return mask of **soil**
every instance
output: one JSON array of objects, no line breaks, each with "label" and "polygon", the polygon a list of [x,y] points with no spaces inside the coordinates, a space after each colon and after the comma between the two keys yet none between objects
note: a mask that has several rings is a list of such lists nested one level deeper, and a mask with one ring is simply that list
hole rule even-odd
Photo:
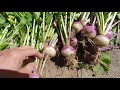
[{"label": "soil", "polygon": [[43,76],[44,74],[45,78],[120,78],[120,50],[116,49],[112,50],[108,52],[111,54],[112,63],[111,63],[109,72],[105,75],[99,76],[93,76],[93,72],[91,70],[81,69],[83,70],[78,70],[74,68],[75,69],[69,69],[66,67],[60,67],[53,62],[52,60],[48,60],[45,65],[44,71],[43,72]]}]

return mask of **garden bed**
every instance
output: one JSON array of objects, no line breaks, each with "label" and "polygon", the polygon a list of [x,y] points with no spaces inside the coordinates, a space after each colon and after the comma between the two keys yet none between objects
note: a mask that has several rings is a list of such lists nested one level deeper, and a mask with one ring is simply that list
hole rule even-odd
[{"label": "garden bed", "polygon": [[43,75],[47,78],[120,78],[120,50],[116,49],[114,49],[110,51],[109,52],[111,56],[112,62],[110,66],[110,70],[108,71],[107,75],[96,76],[92,75],[95,74],[90,70],[82,69],[78,70],[74,68],[73,70],[71,69],[66,68],[68,67],[57,67],[59,66],[54,64],[56,63],[51,60],[48,60],[46,63],[46,65],[44,69]]},{"label": "garden bed", "polygon": [[27,45],[32,47],[44,55],[44,59],[38,59],[36,58],[35,62],[37,62],[36,72],[39,76],[41,78],[85,78],[104,77],[119,77],[119,49],[118,51],[120,44],[120,13],[118,12],[1,12],[0,15],[0,50],[22,46]]}]

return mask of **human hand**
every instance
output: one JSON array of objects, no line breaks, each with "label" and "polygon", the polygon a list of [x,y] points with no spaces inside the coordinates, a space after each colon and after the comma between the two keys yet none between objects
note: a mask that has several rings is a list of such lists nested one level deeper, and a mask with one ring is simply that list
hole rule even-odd
[{"label": "human hand", "polygon": [[23,47],[18,47],[11,49],[7,49],[0,52],[0,69],[8,70],[17,71],[15,72],[25,73],[31,75],[33,70],[34,70],[37,64],[36,62],[31,62],[26,65],[23,67],[21,67],[23,63],[24,60],[30,56],[36,57],[40,59],[44,58],[43,57],[43,55],[38,52],[38,51],[33,48],[29,46],[21,46]]}]

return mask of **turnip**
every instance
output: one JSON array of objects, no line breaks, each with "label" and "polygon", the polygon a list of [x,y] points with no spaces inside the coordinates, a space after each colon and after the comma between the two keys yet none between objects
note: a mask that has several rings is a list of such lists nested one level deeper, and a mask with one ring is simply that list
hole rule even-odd
[{"label": "turnip", "polygon": [[113,33],[114,32],[110,31],[105,35],[110,39],[113,37]]},{"label": "turnip", "polygon": [[83,27],[83,25],[78,21],[77,21],[73,23],[72,27],[76,32],[77,34]]},{"label": "turnip", "polygon": [[80,31],[83,33],[87,34],[90,38],[94,38],[96,35],[96,31],[94,26],[86,26]]},{"label": "turnip", "polygon": [[96,45],[101,46],[103,47],[108,46],[110,41],[108,37],[104,35],[97,35],[93,40]]},{"label": "turnip", "polygon": [[45,50],[45,54],[50,55],[48,56],[54,57],[56,55],[56,51],[53,47],[49,46],[48,46],[43,50]]},{"label": "turnip", "polygon": [[90,14],[90,12],[83,12],[83,13],[82,17],[80,21],[76,21],[72,24],[72,28],[77,32],[75,33],[79,33],[83,28],[90,20],[89,18],[88,20],[88,18]]},{"label": "turnip", "polygon": [[70,39],[70,44],[72,47],[76,47],[78,43],[78,41],[76,37],[74,37]]},{"label": "turnip", "polygon": [[62,55],[66,57],[67,56],[69,56],[75,53],[75,49],[71,46],[67,46],[67,45],[63,47],[61,51]]},{"label": "turnip", "polygon": [[[60,35],[62,42],[62,46],[60,50],[62,55],[64,58],[64,65],[69,66],[74,63],[73,60],[75,60],[75,56],[76,52],[75,46],[77,45],[77,39],[72,37],[71,35],[71,31],[73,28],[74,27],[73,24],[75,18],[76,13],[74,13],[70,12],[69,15],[67,11],[64,19],[63,16],[64,15],[60,15],[59,21],[60,29],[59,28]],[[74,24],[75,24],[79,25],[80,23],[79,22],[75,22]],[[81,27],[79,27],[75,29],[77,29],[79,32],[80,28]],[[69,21],[71,22],[68,22],[68,16],[70,20]]]},{"label": "turnip", "polygon": [[96,45],[106,46],[109,45],[110,40],[109,40],[112,36],[112,32],[110,32],[110,29],[112,29],[112,25],[117,14],[117,12],[115,12],[111,13],[113,12],[103,14],[105,13],[102,12],[97,12],[95,13],[96,15],[98,27],[98,34],[100,34],[96,36],[93,40],[94,41]]},{"label": "turnip", "polygon": [[[109,31],[111,28],[112,30],[112,25],[117,14],[117,12],[113,12],[112,14],[112,12],[104,14],[103,12],[96,12],[96,15],[98,27],[98,33],[102,35],[106,35]],[[105,19],[105,17],[106,17],[106,18]]]},{"label": "turnip", "polygon": [[[45,22],[48,20],[45,20],[49,18],[47,18],[46,17],[48,14],[45,12],[43,12],[42,18],[42,22],[39,28],[40,28],[41,31],[39,32],[41,33],[37,34],[42,36],[42,43],[41,41],[42,45],[41,44],[42,48],[41,47],[40,51],[44,56],[45,57],[38,62],[37,71],[39,76],[42,76],[42,74],[46,61],[50,59],[51,58],[56,56],[56,49],[55,51],[56,44],[58,41],[58,35],[55,31],[55,30],[52,25],[53,17],[54,16],[50,17],[48,23]],[[39,43],[38,41],[37,43]]]},{"label": "turnip", "polygon": [[[71,33],[71,28],[73,27],[71,27],[74,20],[73,18],[75,17],[72,18],[71,14],[70,17],[70,26],[68,29],[66,25],[67,25],[67,17],[68,19],[67,15],[67,11],[66,13],[66,17],[64,22],[63,17],[61,14],[61,19],[63,27],[60,28],[63,28],[64,32],[61,32],[61,36],[63,44],[64,45],[61,51],[62,55],[66,57],[72,55],[70,54],[74,54],[75,49],[71,46],[70,45],[70,39],[71,35],[70,37]],[[66,37],[63,37],[63,33],[65,36]],[[69,29],[69,31],[66,30]]]}]

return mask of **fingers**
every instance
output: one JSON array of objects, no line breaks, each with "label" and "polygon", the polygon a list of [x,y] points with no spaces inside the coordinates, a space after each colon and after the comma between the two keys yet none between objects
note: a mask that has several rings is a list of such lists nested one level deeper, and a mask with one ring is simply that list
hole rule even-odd
[{"label": "fingers", "polygon": [[40,78],[39,75],[38,76],[36,72],[35,72],[31,74],[29,74],[29,78]]},{"label": "fingers", "polygon": [[19,47],[14,48],[16,49],[28,49],[33,47],[30,46],[23,46]]},{"label": "fingers", "polygon": [[36,58],[32,56],[29,57],[23,61],[22,67],[23,67],[29,63],[34,62]]},{"label": "fingers", "polygon": [[28,49],[20,50],[19,51],[19,55],[21,55],[21,57],[25,58],[30,56],[34,56],[40,59],[44,58],[42,57],[44,56],[35,49],[31,48]]},{"label": "fingers", "polygon": [[25,58],[30,56],[34,56],[40,59],[44,58],[42,57],[44,56],[35,49],[30,46],[23,46],[19,47],[13,48],[17,50],[15,51],[18,51],[19,56]]},{"label": "fingers", "polygon": [[26,73],[31,74],[32,72],[32,70],[33,72],[36,67],[37,63],[36,62],[32,62],[28,64],[19,70],[19,72],[24,73]]}]

